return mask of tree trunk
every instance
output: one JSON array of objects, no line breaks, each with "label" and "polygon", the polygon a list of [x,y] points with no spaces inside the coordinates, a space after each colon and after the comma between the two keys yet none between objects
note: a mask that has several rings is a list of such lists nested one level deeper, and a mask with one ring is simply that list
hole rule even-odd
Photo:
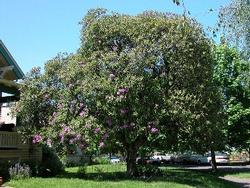
[{"label": "tree trunk", "polygon": [[211,162],[212,170],[213,172],[217,172],[217,166],[216,162],[215,153],[213,149],[211,149]]},{"label": "tree trunk", "polygon": [[127,149],[127,175],[130,176],[136,176],[136,161],[137,151],[135,147],[131,146],[130,145]]},{"label": "tree trunk", "polygon": [[250,163],[250,149],[249,147],[247,151],[248,153],[248,163]]}]

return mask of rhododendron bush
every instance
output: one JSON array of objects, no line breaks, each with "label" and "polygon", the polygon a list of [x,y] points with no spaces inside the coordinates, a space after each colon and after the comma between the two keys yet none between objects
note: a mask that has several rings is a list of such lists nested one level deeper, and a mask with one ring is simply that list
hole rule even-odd
[{"label": "rhododendron bush", "polygon": [[21,99],[17,107],[20,119],[24,126],[22,132],[27,135],[33,135],[33,142],[43,142],[59,149],[63,147],[65,151],[77,146],[85,150],[101,150],[107,147],[120,147],[127,154],[127,170],[129,175],[134,175],[137,152],[141,147],[155,143],[168,145],[169,140],[173,143],[184,142],[193,139],[192,129],[200,133],[193,143],[200,139],[211,141],[211,134],[204,131],[206,126],[212,126],[216,115],[216,110],[209,109],[214,98],[212,80],[212,59],[210,49],[210,44],[199,25],[194,21],[177,15],[148,12],[135,16],[111,14],[102,9],[90,10],[82,22],[81,46],[76,54],[66,56],[60,55],[46,64],[44,74],[34,68],[24,81],[21,90]]}]

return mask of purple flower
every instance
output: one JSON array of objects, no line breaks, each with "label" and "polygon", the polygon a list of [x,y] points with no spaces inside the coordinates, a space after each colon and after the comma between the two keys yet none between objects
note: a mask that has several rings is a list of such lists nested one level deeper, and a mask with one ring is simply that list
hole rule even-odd
[{"label": "purple flower", "polygon": [[60,140],[61,143],[65,142],[64,141],[64,135],[62,134],[60,134],[61,139]]},{"label": "purple flower", "polygon": [[70,128],[66,126],[65,128],[64,126],[64,133],[68,133],[72,130]]},{"label": "purple flower", "polygon": [[100,142],[99,145],[100,149],[101,148],[105,146],[104,142]]},{"label": "purple flower", "polygon": [[81,102],[80,104],[80,108],[84,107],[84,103]]},{"label": "purple flower", "polygon": [[102,136],[102,140],[106,140],[108,137],[109,136],[108,133],[106,133]]},{"label": "purple flower", "polygon": [[152,129],[151,127],[151,133],[157,133],[159,130],[157,128],[153,127]]},{"label": "purple flower", "polygon": [[94,132],[96,133],[100,132],[101,129],[100,128],[96,128]]},{"label": "purple flower", "polygon": [[122,108],[121,110],[120,108],[120,113],[124,115],[125,114],[127,114],[129,110],[126,108]]},{"label": "purple flower", "polygon": [[33,140],[31,141],[35,144],[36,143],[38,143],[42,141],[42,136],[39,134],[37,134],[33,136]]},{"label": "purple flower", "polygon": [[74,139],[70,139],[69,142],[71,144],[72,144],[76,141]]},{"label": "purple flower", "polygon": [[53,112],[52,116],[55,117],[56,117],[57,113],[58,112]]},{"label": "purple flower", "polygon": [[82,117],[86,115],[86,112],[85,111],[81,111],[79,115]]},{"label": "purple flower", "polygon": [[79,134],[77,134],[75,138],[75,140],[80,140],[81,139],[81,135]]},{"label": "purple flower", "polygon": [[128,124],[124,124],[124,125],[120,127],[123,129],[125,129],[129,127],[129,125]]},{"label": "purple flower", "polygon": [[119,96],[127,94],[129,90],[128,88],[120,88],[119,90],[118,88],[117,95]]},{"label": "purple flower", "polygon": [[113,51],[117,51],[118,50],[118,46],[114,45],[113,44],[112,49]]}]

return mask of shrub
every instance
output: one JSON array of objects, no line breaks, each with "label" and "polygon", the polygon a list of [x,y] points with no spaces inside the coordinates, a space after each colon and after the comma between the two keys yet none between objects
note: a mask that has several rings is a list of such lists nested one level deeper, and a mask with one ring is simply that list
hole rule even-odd
[{"label": "shrub", "polygon": [[64,167],[58,156],[53,149],[46,146],[43,146],[43,152],[42,161],[39,165],[37,171],[38,169],[38,176],[47,177],[51,177],[56,175],[64,171]]},{"label": "shrub", "polygon": [[13,162],[6,160],[1,160],[0,163],[0,176],[3,177],[4,180],[9,178],[9,173],[8,169],[10,168],[13,163]]},{"label": "shrub", "polygon": [[29,166],[25,164],[16,163],[15,165],[9,168],[9,174],[11,179],[15,179],[15,180],[19,179],[23,179],[28,178],[31,176],[31,171]]},{"label": "shrub", "polygon": [[137,173],[135,173],[139,176],[148,177],[153,176],[157,176],[162,175],[162,171],[156,166],[148,164],[146,165],[137,165]]},{"label": "shrub", "polygon": [[94,163],[95,164],[110,164],[110,162],[109,158],[105,157],[96,157],[96,159],[95,157],[93,161]]}]

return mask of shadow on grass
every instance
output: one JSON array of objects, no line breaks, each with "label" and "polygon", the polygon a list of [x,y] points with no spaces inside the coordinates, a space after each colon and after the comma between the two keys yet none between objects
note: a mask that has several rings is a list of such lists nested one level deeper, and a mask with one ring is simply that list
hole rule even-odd
[{"label": "shadow on grass", "polygon": [[136,181],[149,182],[147,183],[154,182],[164,182],[175,183],[192,186],[195,187],[217,187],[226,188],[237,187],[233,184],[225,180],[220,179],[216,176],[213,175],[215,174],[206,173],[192,170],[182,169],[165,169],[162,174],[161,176],[143,177],[131,177],[127,176],[125,172],[95,172],[83,174],[80,174],[76,172],[66,172],[56,177],[61,178],[70,178],[70,179],[74,178],[86,180],[101,181],[112,181],[116,182],[123,181]]},{"label": "shadow on grass", "polygon": [[198,169],[194,168],[186,169],[184,166],[183,170],[189,171],[193,171],[197,172],[206,173],[214,176],[221,177],[229,175],[232,175],[242,173],[250,173],[250,166],[243,166],[245,165],[240,166],[236,166],[230,165],[232,166],[219,166],[217,172],[213,172],[211,168],[202,169],[196,168]]}]

